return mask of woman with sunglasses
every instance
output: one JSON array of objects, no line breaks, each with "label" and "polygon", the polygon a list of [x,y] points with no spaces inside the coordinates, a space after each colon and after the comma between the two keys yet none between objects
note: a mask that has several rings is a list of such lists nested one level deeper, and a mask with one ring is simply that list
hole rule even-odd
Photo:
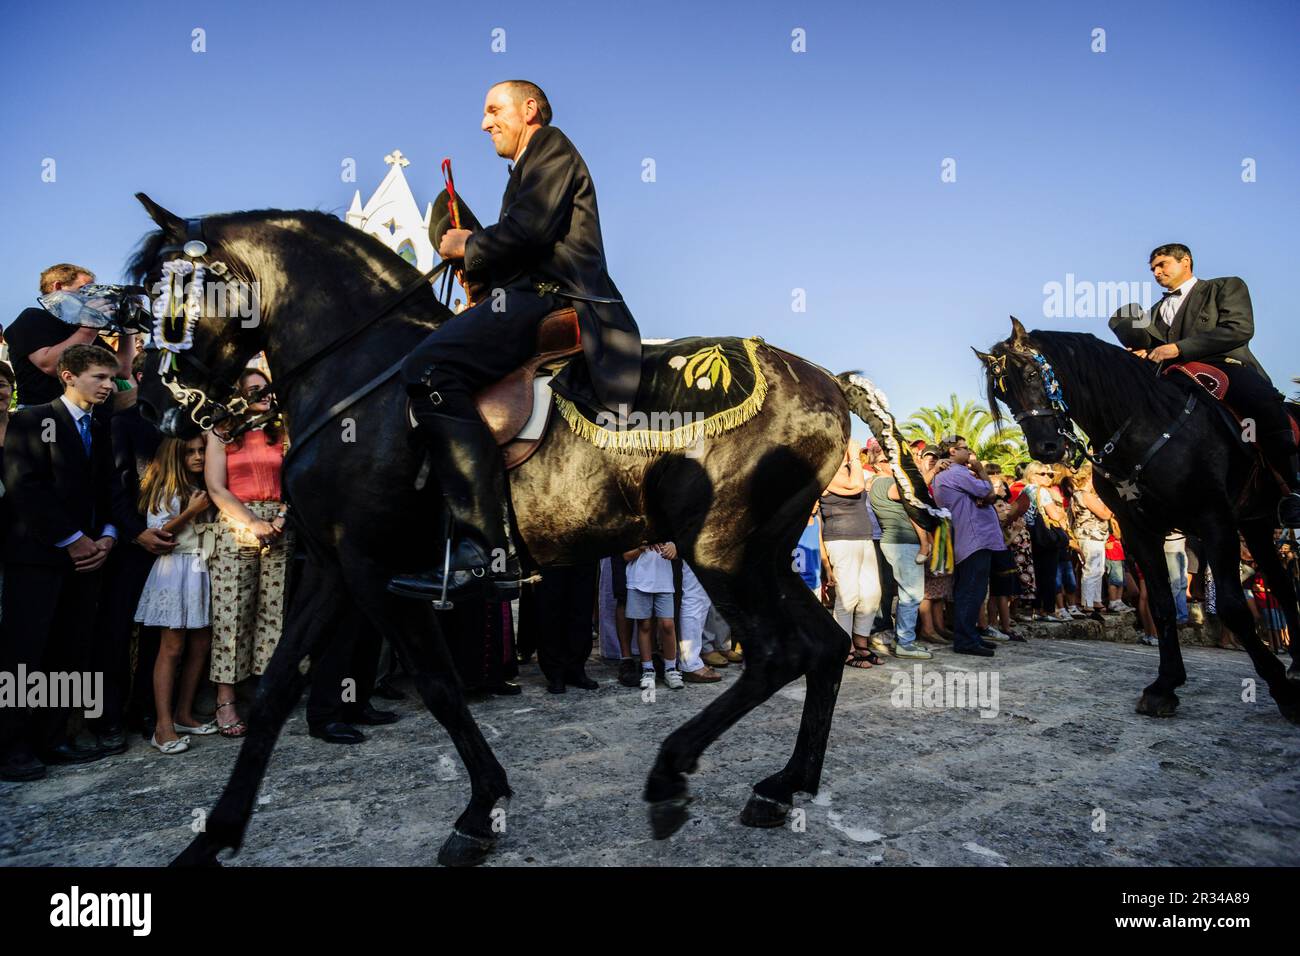
[{"label": "woman with sunglasses", "polygon": [[[247,729],[236,708],[235,685],[251,675],[262,675],[282,634],[285,582],[294,536],[286,530],[287,506],[282,502],[280,476],[287,442],[278,423],[269,422],[228,442],[209,431],[205,475],[209,496],[219,510],[216,544],[210,567],[213,604],[210,677],[217,686],[217,720],[222,736],[242,737]],[[269,380],[258,368],[247,368],[238,379],[237,391],[255,415],[270,411]]]}]

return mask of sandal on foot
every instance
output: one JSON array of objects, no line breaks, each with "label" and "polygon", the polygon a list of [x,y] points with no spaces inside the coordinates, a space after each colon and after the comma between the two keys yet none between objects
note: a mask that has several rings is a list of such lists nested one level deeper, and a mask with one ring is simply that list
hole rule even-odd
[{"label": "sandal on foot", "polygon": [[[247,727],[245,723],[241,718],[232,723],[218,723],[218,731],[222,736],[230,738],[236,738],[244,736],[247,731]],[[232,707],[236,704],[233,700],[218,705],[216,709],[218,711],[224,707]]]},{"label": "sandal on foot", "polygon": [[845,666],[868,669],[874,666],[881,666],[885,660],[868,646],[861,646],[854,642],[850,653],[845,662]]}]

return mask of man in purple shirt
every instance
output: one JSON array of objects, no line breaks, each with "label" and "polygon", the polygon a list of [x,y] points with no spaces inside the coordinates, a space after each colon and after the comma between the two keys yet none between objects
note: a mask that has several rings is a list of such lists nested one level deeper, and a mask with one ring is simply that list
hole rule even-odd
[{"label": "man in purple shirt", "polygon": [[954,584],[955,619],[953,649],[956,653],[987,657],[994,657],[993,643],[982,640],[977,631],[979,610],[985,599],[990,581],[991,554],[1006,548],[996,513],[990,505],[994,499],[992,486],[982,465],[961,439],[941,442],[940,451],[944,459],[932,483],[936,504],[951,511],[955,567]]}]

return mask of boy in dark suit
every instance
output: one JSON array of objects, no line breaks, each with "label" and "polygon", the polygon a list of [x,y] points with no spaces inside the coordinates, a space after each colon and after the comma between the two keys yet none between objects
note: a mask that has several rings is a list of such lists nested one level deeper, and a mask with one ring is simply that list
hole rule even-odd
[{"label": "boy in dark suit", "polygon": [[[16,675],[21,665],[29,673],[78,672],[88,670],[103,566],[117,538],[111,519],[113,456],[107,427],[93,418],[91,411],[114,395],[118,358],[100,346],[78,344],[66,348],[56,366],[64,395],[47,404],[21,409],[13,414],[5,437],[4,478],[13,520],[5,548],[5,575],[0,626],[0,669]],[[105,756],[102,747],[81,748],[68,736],[69,708],[7,707],[0,711],[0,780],[29,780],[43,777],[48,763],[84,763]]]}]

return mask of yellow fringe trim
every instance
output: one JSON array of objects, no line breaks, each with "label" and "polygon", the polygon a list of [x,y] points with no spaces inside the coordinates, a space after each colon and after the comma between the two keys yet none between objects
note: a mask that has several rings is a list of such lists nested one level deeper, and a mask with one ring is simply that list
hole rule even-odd
[{"label": "yellow fringe trim", "polygon": [[752,392],[740,404],[697,421],[666,431],[646,429],[610,430],[587,419],[573,402],[557,394],[553,396],[557,409],[575,433],[598,448],[620,452],[650,455],[688,448],[703,439],[715,437],[746,423],[761,410],[769,386],[758,362],[757,347],[762,339],[751,337],[743,341],[755,378]]}]

